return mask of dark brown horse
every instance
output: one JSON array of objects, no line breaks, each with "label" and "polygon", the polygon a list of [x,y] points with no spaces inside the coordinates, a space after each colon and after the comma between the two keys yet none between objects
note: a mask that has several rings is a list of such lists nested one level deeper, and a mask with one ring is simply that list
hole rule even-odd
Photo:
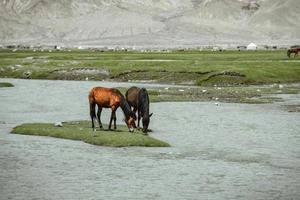
[{"label": "dark brown horse", "polygon": [[109,125],[109,129],[111,129],[111,125],[113,120],[114,120],[114,129],[116,129],[116,111],[118,108],[120,106],[125,116],[125,121],[130,132],[133,132],[136,127],[135,123],[136,117],[135,113],[131,110],[126,100],[119,90],[111,88],[98,87],[94,87],[90,92],[88,98],[89,98],[90,110],[90,114],[92,122],[92,127],[94,131],[96,130],[94,124],[94,119],[96,118],[95,109],[96,104],[98,106],[97,117],[100,128],[102,128],[102,125],[100,117],[101,117],[102,108],[111,108],[112,111],[110,120]]},{"label": "dark brown horse", "polygon": [[287,50],[287,55],[290,59],[291,54],[294,53],[294,57],[298,56],[298,51],[299,53],[300,49],[299,47],[294,47],[296,48],[291,48]]},{"label": "dark brown horse", "polygon": [[147,133],[149,124],[150,122],[150,117],[151,117],[153,113],[149,114],[149,102],[150,104],[148,93],[146,89],[144,88],[139,88],[134,86],[134,87],[129,88],[126,93],[126,99],[131,108],[133,108],[133,112],[136,113],[137,110],[138,114],[138,127],[139,129],[140,120],[142,117],[143,128],[144,129],[142,129],[144,133]]}]

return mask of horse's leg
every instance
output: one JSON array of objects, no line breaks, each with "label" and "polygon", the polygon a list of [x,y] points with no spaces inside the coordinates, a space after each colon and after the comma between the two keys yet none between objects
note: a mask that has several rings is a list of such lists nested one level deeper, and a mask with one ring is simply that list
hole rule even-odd
[{"label": "horse's leg", "polygon": [[95,132],[96,130],[94,124],[94,118],[96,118],[95,109],[95,104],[94,103],[90,103],[90,115],[92,123],[92,128]]},{"label": "horse's leg", "polygon": [[115,118],[115,113],[116,109],[114,105],[112,108],[111,106],[112,111],[110,120],[108,129],[111,130],[111,125],[113,120],[115,120],[116,116]]},{"label": "horse's leg", "polygon": [[133,107],[133,112],[136,113],[137,111],[137,107]]},{"label": "horse's leg", "polygon": [[116,111],[114,111],[113,119],[114,121],[114,129],[117,129],[116,124]]},{"label": "horse's leg", "polygon": [[129,104],[131,110],[133,110],[135,108]]},{"label": "horse's leg", "polygon": [[101,108],[98,104],[98,107],[97,116],[100,129],[102,129],[103,128],[101,120],[101,118],[102,106]]},{"label": "horse's leg", "polygon": [[140,124],[141,114],[140,110],[138,110],[138,129],[140,129]]}]

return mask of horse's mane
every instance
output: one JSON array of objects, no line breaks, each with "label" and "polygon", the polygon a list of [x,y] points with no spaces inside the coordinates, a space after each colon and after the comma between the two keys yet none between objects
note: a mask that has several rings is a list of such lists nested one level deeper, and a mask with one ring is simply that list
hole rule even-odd
[{"label": "horse's mane", "polygon": [[130,116],[134,118],[135,120],[136,118],[136,117],[132,110],[131,109],[129,105],[124,96],[119,90],[115,89],[116,93],[118,93],[118,96],[119,94],[121,100],[120,105],[121,109],[123,110],[123,114],[124,113],[126,118]]}]

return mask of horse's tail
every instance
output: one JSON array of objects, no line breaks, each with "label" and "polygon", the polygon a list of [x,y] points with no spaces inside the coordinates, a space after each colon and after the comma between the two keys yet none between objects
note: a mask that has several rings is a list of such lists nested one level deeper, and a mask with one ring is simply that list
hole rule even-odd
[{"label": "horse's tail", "polygon": [[92,122],[92,127],[94,130],[94,119],[96,118],[95,105],[96,105],[94,95],[94,89],[92,89],[89,93],[88,97],[89,101],[90,111],[90,115]]}]

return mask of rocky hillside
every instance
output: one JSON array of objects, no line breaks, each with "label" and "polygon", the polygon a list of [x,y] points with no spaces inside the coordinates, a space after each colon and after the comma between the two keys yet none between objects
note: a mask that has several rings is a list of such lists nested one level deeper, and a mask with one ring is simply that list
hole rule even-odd
[{"label": "rocky hillside", "polygon": [[253,42],[260,44],[273,44],[286,45],[300,43],[299,33],[300,29],[300,2],[295,0],[178,0],[58,0],[0,0],[0,44],[18,43],[35,44],[54,44],[100,46],[140,46],[145,47],[160,46],[165,47],[228,44],[238,45]]}]

